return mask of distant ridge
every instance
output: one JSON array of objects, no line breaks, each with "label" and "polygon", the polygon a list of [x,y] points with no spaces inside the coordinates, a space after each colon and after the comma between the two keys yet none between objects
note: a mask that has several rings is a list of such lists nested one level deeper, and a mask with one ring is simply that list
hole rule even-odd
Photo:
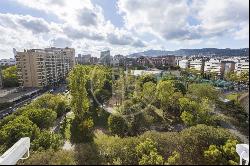
[{"label": "distant ridge", "polygon": [[127,56],[128,57],[132,58],[136,58],[142,56],[154,57],[159,56],[167,55],[186,56],[197,55],[201,55],[208,56],[206,55],[223,56],[249,56],[249,48],[235,49],[225,48],[227,49],[209,48],[203,48],[201,49],[181,49],[173,51],[159,50],[149,50],[142,52],[134,53]]}]

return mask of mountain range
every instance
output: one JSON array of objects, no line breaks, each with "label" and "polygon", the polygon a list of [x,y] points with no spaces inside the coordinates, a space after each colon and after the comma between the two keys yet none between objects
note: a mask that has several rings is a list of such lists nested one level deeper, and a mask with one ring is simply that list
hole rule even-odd
[{"label": "mountain range", "polygon": [[126,57],[135,58],[142,56],[152,57],[168,55],[183,56],[199,55],[204,56],[249,56],[249,48],[233,49],[228,48],[224,49],[212,48],[204,48],[200,49],[181,49],[173,51],[161,50],[149,50],[141,52],[131,54]]}]

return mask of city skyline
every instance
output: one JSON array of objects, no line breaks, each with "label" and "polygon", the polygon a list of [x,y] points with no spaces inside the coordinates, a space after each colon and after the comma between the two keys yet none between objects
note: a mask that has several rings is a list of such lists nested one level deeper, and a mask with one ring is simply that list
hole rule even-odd
[{"label": "city skyline", "polygon": [[100,51],[109,49],[114,54],[121,54],[126,55],[132,53],[151,49],[170,50],[175,50],[183,48],[203,48],[207,47],[226,48],[241,48],[248,47],[249,43],[249,1],[245,0],[234,0],[226,1],[204,0],[200,1],[194,0],[167,1],[153,0],[149,1],[131,0],[75,0],[71,1],[65,0],[39,0],[35,1],[25,0],[8,0],[0,2],[0,31],[2,35],[0,42],[1,47],[0,59],[14,57],[12,50],[14,47],[19,51],[32,48],[43,48],[52,46],[59,47],[72,47],[76,49],[76,55],[79,53],[89,53],[95,56],[100,56]]}]

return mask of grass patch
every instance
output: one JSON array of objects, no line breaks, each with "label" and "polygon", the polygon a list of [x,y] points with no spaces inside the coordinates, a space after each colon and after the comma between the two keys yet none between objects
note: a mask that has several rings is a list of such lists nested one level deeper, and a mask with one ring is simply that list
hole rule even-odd
[{"label": "grass patch", "polygon": [[227,99],[233,101],[234,100],[235,101],[239,100],[237,99],[242,95],[239,93],[231,93],[233,94],[229,94],[225,96],[226,98]]}]

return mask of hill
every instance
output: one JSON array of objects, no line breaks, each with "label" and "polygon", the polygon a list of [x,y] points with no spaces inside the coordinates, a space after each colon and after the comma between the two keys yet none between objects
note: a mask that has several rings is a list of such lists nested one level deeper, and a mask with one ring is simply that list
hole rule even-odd
[{"label": "hill", "polygon": [[181,49],[173,51],[161,50],[149,50],[142,52],[135,53],[128,55],[128,57],[135,58],[142,56],[154,57],[159,56],[167,55],[186,56],[196,55],[211,56],[249,56],[249,48],[235,49],[225,48],[227,49],[209,48],[203,48],[201,49]]}]

